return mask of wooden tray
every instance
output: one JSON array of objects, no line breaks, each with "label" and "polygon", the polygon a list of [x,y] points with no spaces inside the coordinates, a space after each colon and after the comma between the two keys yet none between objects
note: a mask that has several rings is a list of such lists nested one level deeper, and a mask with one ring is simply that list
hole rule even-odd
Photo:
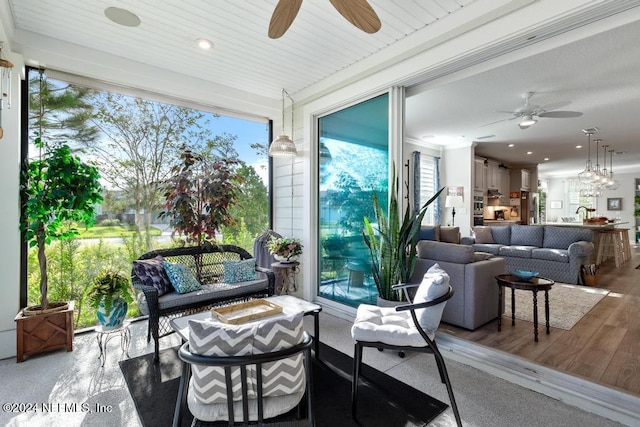
[{"label": "wooden tray", "polygon": [[264,299],[255,299],[245,302],[243,302],[227,306],[214,308],[211,311],[213,317],[224,323],[233,324],[239,324],[259,319],[265,317],[277,314],[282,312],[282,307]]}]

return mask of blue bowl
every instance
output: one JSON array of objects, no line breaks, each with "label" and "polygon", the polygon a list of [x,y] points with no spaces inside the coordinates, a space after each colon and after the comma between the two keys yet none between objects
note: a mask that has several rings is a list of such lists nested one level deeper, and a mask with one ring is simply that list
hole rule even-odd
[{"label": "blue bowl", "polygon": [[527,271],[521,270],[517,270],[512,273],[512,274],[515,278],[521,281],[529,281],[533,278],[538,276],[540,274],[537,272]]}]

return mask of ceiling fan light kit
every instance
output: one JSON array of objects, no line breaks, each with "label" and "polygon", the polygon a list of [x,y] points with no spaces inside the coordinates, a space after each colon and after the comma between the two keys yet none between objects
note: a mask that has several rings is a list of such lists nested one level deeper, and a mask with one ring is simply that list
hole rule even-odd
[{"label": "ceiling fan light kit", "polygon": [[518,125],[521,129],[525,129],[537,123],[539,121],[535,119],[534,119],[532,115],[524,115],[522,119],[518,124]]}]

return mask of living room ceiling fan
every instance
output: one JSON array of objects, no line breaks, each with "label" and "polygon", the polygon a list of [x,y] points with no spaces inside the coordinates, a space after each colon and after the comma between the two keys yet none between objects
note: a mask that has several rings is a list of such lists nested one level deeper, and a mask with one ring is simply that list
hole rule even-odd
[{"label": "living room ceiling fan", "polygon": [[[377,32],[381,27],[381,23],[376,13],[367,0],[329,0],[335,9],[347,20],[352,24],[363,31],[371,34]],[[282,36],[290,26],[294,20],[302,4],[302,0],[279,0],[272,15],[268,32],[269,37],[274,39]]]},{"label": "living room ceiling fan", "polygon": [[513,117],[490,123],[485,126],[505,121],[515,120],[518,119],[518,126],[522,129],[526,129],[538,122],[538,118],[573,118],[583,116],[582,112],[562,110],[557,110],[557,109],[569,104],[569,102],[560,102],[543,106],[530,103],[530,99],[534,94],[534,92],[528,92],[522,95],[524,102],[523,106],[513,111],[500,111],[498,112],[512,114]]}]

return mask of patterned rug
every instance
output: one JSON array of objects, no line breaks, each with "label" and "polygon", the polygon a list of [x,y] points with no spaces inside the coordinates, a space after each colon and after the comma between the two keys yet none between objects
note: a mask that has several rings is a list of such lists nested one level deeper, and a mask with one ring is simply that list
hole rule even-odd
[{"label": "patterned rug", "polygon": [[[560,283],[556,283],[549,292],[550,320],[550,326],[561,329],[569,330],[604,297],[608,294],[610,290]],[[515,290],[516,319],[533,322],[533,299],[531,291]],[[503,324],[510,324],[511,312],[511,295],[510,288],[505,288],[505,312],[503,316]],[[544,325],[544,292],[538,292],[538,320],[540,325]]]}]

